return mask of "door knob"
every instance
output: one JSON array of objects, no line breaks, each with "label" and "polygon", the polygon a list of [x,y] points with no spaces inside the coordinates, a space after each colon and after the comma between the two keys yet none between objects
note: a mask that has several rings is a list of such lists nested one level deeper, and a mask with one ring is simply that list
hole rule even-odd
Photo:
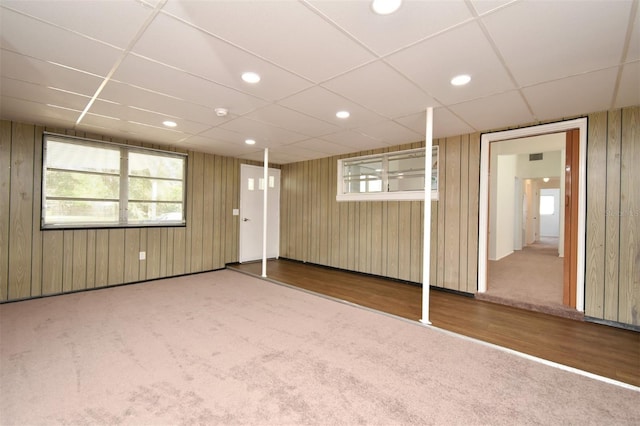
[{"label": "door knob", "polygon": [[243,218],[244,223],[245,222],[251,220],[248,218]]}]

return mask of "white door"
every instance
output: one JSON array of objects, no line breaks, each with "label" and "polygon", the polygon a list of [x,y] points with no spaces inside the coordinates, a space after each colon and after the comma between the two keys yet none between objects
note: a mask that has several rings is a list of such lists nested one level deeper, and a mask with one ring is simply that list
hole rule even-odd
[{"label": "white door", "polygon": [[[262,167],[246,165],[242,164],[241,170],[240,215],[240,227],[239,258],[240,262],[252,261],[262,259],[263,217],[264,187],[265,189],[264,171]],[[267,195],[267,258],[275,258],[279,257],[279,212],[280,190],[280,170],[268,168]]]}]

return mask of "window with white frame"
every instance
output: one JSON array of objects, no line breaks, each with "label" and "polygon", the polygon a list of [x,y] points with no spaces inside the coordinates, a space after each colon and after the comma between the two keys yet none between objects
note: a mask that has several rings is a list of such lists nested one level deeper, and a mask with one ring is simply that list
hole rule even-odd
[{"label": "window with white frame", "polygon": [[354,157],[338,160],[338,176],[337,201],[347,201],[396,200],[424,200],[425,176],[430,176],[431,186],[431,199],[438,200],[438,164],[439,146],[433,146],[431,168],[430,173],[425,173],[425,152],[424,148],[358,157]]},{"label": "window with white frame", "polygon": [[45,133],[43,140],[42,210],[41,225],[43,229],[56,228],[78,228],[185,225],[185,197],[186,155],[131,146]]}]

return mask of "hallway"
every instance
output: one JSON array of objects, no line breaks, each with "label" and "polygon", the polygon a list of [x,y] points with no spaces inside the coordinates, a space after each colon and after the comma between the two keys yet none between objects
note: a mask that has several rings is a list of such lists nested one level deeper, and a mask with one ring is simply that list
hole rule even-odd
[{"label": "hallway", "polygon": [[581,318],[582,314],[573,309],[563,305],[563,258],[558,257],[558,238],[545,237],[497,261],[488,261],[487,293],[475,295],[478,299],[491,301],[531,310],[577,319]]}]

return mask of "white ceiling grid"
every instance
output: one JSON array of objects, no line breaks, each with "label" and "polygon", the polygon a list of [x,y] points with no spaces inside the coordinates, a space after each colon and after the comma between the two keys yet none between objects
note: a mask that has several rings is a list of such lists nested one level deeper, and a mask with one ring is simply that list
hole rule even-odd
[{"label": "white ceiling grid", "polygon": [[[272,162],[286,163],[424,140],[425,108],[434,106],[434,137],[444,137],[577,115],[640,104],[640,19],[637,0],[564,0],[550,1],[516,0],[406,0],[396,14],[381,17],[372,12],[369,0],[210,0],[125,0],[43,1],[3,0],[0,4],[0,114],[1,118],[62,127],[260,161],[264,147],[269,147]],[[464,72],[473,78],[465,87],[452,87],[449,79]],[[244,71],[257,71],[263,79],[254,86],[239,78]],[[347,120],[337,119],[334,113],[344,109],[352,114]],[[221,106],[230,110],[226,117],[218,117],[213,110]],[[161,123],[169,118],[179,125],[168,130]],[[243,144],[248,137],[258,141],[254,146]]]}]

